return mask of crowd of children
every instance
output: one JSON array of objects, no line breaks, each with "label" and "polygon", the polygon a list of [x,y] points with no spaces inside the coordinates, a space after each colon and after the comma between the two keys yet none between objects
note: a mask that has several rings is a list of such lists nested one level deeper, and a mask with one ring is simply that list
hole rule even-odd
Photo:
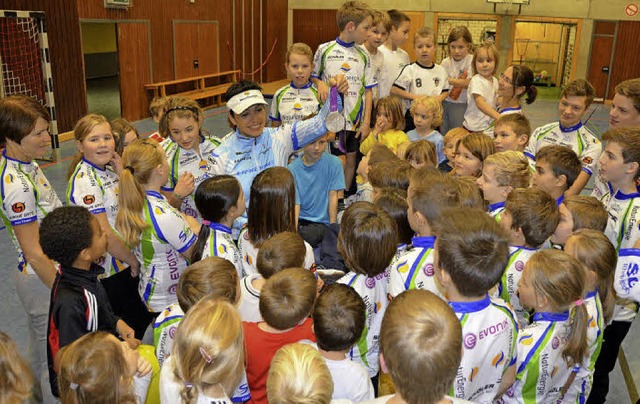
[{"label": "crowd of children", "polygon": [[[69,165],[65,207],[35,161],[46,152],[50,117],[38,102],[23,95],[0,99],[2,218],[18,251],[17,291],[28,315],[31,353],[28,363],[17,355],[14,343],[0,331],[0,395],[16,402],[35,401],[73,403],[119,402],[206,403],[465,403],[604,402],[620,346],[638,312],[640,244],[640,78],[616,86],[608,129],[599,140],[582,122],[595,96],[593,85],[579,78],[562,89],[558,120],[532,130],[521,101],[530,105],[538,96],[530,67],[510,64],[497,78],[498,51],[493,43],[475,44],[467,27],[452,27],[447,39],[448,57],[436,64],[437,34],[428,27],[418,29],[413,40],[416,62],[401,47],[408,38],[410,18],[399,10],[375,11],[361,1],[346,1],[337,12],[338,37],[315,50],[302,43],[292,44],[285,57],[290,83],[275,93],[269,114],[260,86],[248,80],[233,84],[225,94],[231,133],[214,137],[203,129],[203,113],[197,102],[176,96],[152,101],[150,110],[160,129],[150,136],[140,136],[128,122],[90,114],[80,119],[73,130],[78,152]],[[592,177],[592,195],[579,195]]]}]

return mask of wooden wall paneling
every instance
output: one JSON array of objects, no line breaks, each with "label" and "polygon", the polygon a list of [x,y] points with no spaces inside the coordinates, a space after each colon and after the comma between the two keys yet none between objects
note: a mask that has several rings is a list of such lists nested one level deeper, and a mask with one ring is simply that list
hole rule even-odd
[{"label": "wooden wall paneling", "polygon": [[609,98],[613,97],[615,86],[621,82],[630,79],[640,77],[640,54],[637,50],[638,38],[640,38],[640,21],[619,21],[617,35],[615,41],[615,47],[613,61],[611,68],[611,78],[609,84]]},{"label": "wooden wall paneling", "polygon": [[5,10],[44,11],[50,51],[54,96],[57,111],[58,131],[62,132],[71,130],[78,119],[85,114],[87,110],[80,28],[78,16],[77,0],[60,0],[56,1],[44,0],[3,0],[0,7]]},{"label": "wooden wall paneling", "polygon": [[117,32],[120,78],[120,94],[122,109],[122,115],[125,119],[133,121],[145,118],[148,114],[147,98],[144,85],[151,82],[151,67],[149,57],[150,53],[149,44],[149,27],[148,22],[118,22],[117,27]]},{"label": "wooden wall paneling", "polygon": [[174,72],[174,79],[179,79],[191,77],[200,74],[193,68],[193,62],[197,54],[198,24],[187,22],[180,22],[174,21],[173,26]]},{"label": "wooden wall paneling", "polygon": [[197,37],[198,46],[196,55],[200,66],[198,75],[212,74],[220,71],[219,68],[219,35],[217,22],[211,21],[213,22],[203,22],[198,24]]},{"label": "wooden wall paneling", "polygon": [[293,42],[302,42],[308,44],[314,53],[320,44],[333,40],[338,36],[339,32],[336,21],[336,10],[317,10],[313,9],[309,10],[299,9],[293,10]]},{"label": "wooden wall paneling", "polygon": [[[287,26],[286,22],[288,17],[288,0],[270,0],[264,1],[263,20],[263,42],[262,51],[263,59],[269,57],[269,58],[263,70],[263,81],[268,82],[280,80],[287,77],[285,68],[287,47]],[[269,53],[273,50],[273,53]]]},{"label": "wooden wall paneling", "polygon": [[616,21],[595,21],[594,24],[594,35],[615,35],[616,25]]},{"label": "wooden wall paneling", "polygon": [[607,67],[611,68],[610,64],[613,48],[614,36],[594,36],[592,40],[591,51],[591,55],[587,79],[595,88],[597,98],[606,98],[607,94],[608,72],[603,72],[603,67]]}]

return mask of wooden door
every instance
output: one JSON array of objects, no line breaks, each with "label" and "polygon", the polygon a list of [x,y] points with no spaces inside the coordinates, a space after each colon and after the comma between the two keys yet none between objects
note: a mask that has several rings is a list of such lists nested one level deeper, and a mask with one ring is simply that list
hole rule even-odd
[{"label": "wooden door", "polygon": [[638,43],[640,36],[640,21],[619,21],[616,36],[614,55],[612,62],[608,92],[608,99],[613,99],[615,86],[623,81],[635,78],[640,77],[640,53],[637,49]]},{"label": "wooden door", "polygon": [[147,96],[144,85],[152,82],[150,57],[149,26],[148,20],[139,22],[118,22],[116,26],[117,30],[117,40],[120,86],[120,96],[122,112],[122,116],[129,121],[133,121],[145,118],[148,114]]},{"label": "wooden door", "polygon": [[[414,38],[415,34],[418,30],[424,26],[424,13],[422,12],[405,11],[404,13],[410,18],[410,29],[407,41],[400,47],[403,49],[409,54],[409,60],[412,62],[416,60],[414,48]],[[437,37],[436,40],[437,43]]]},{"label": "wooden door", "polygon": [[596,91],[596,97],[604,99],[613,96],[608,94],[607,88],[611,71],[610,65],[612,56],[616,22],[595,21],[594,34],[592,42],[590,60],[587,79],[594,87]]},{"label": "wooden door", "polygon": [[214,73],[219,71],[218,64],[218,51],[219,47],[218,24],[215,22],[204,22],[174,21],[173,25],[174,45],[175,79],[179,79],[209,74]]}]

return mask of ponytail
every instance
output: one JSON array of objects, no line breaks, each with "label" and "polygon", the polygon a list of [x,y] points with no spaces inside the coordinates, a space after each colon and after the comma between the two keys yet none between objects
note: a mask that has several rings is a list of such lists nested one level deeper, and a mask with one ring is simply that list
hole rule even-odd
[{"label": "ponytail", "polygon": [[567,342],[562,353],[563,358],[567,364],[571,367],[582,364],[583,360],[588,352],[588,346],[587,329],[589,318],[586,308],[582,299],[580,298],[575,303],[570,310],[570,322],[569,333],[567,337]]},{"label": "ponytail", "polygon": [[537,89],[534,85],[534,74],[532,70],[528,66],[524,65],[512,65],[513,73],[512,78],[514,93],[516,88],[521,86],[525,87],[525,92],[517,97],[520,98],[525,94],[527,95],[526,104],[530,104],[534,102],[537,96]]},{"label": "ponytail", "polygon": [[120,172],[118,198],[119,208],[116,218],[116,228],[126,244],[132,249],[140,243],[142,232],[149,226],[142,216],[143,209],[146,197],[144,186],[149,182],[153,170],[166,158],[155,140],[149,139],[138,139],[131,143],[125,150],[122,157],[124,169]]},{"label": "ponytail", "polygon": [[203,224],[200,228],[199,234],[192,253],[191,258],[191,264],[195,263],[201,260],[204,250],[204,248],[208,240],[211,231],[209,225]]},{"label": "ponytail", "polygon": [[78,165],[81,161],[83,157],[83,153],[77,152],[72,156],[66,175],[66,179],[68,182],[73,175]]},{"label": "ponytail", "polygon": [[526,104],[531,104],[536,100],[538,91],[536,87],[532,85],[526,89],[526,96],[527,94],[526,101],[525,99]]}]

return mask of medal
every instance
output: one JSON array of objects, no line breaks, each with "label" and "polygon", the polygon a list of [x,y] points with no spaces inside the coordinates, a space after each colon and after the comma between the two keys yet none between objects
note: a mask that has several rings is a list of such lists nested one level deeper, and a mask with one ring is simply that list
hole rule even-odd
[{"label": "medal", "polygon": [[338,94],[337,89],[335,86],[330,89],[330,112],[326,119],[326,127],[329,132],[337,133],[344,130],[345,128],[346,121],[344,117],[341,113],[337,111],[337,100]]}]

